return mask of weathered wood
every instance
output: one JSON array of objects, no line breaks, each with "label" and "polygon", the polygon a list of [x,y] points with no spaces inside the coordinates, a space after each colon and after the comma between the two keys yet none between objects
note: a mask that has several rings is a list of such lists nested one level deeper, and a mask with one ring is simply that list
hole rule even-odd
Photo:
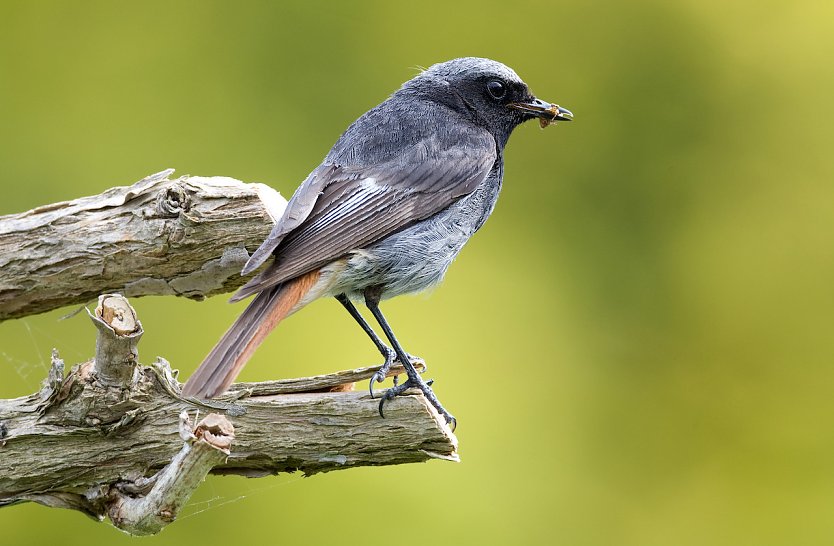
[{"label": "weathered wood", "polygon": [[[125,531],[140,534],[156,532],[172,519],[206,472],[256,477],[282,472],[318,473],[364,465],[388,465],[439,459],[457,461],[457,441],[443,419],[419,392],[399,396],[386,403],[384,420],[378,413],[379,397],[372,399],[369,393],[350,391],[354,381],[368,381],[380,367],[375,366],[309,378],[234,385],[226,394],[209,401],[181,398],[181,385],[167,362],[160,358],[150,366],[138,365],[136,347],[142,327],[126,300],[119,295],[105,295],[91,318],[99,330],[97,358],[76,366],[64,378],[64,363],[53,350],[51,373],[38,393],[0,402],[0,506],[32,501],[49,506],[75,509],[101,520],[107,515]],[[222,413],[234,427],[234,446],[222,457],[202,449],[190,455],[193,441],[183,445],[181,413]],[[389,374],[403,373],[402,366],[394,365]]]},{"label": "weathered wood", "polygon": [[[63,379],[63,362],[54,354],[51,375],[40,392],[24,397],[0,402],[0,506],[31,500],[52,506],[77,509],[100,519],[108,510],[104,500],[113,486],[140,483],[165,466],[181,448],[178,417],[182,411],[225,412],[238,431],[235,446],[226,462],[213,468],[212,473],[258,476],[295,471],[311,474],[358,466],[400,464],[434,459],[457,460],[455,437],[431,405],[419,393],[403,395],[387,402],[384,420],[377,412],[378,399],[360,391],[281,394],[240,398],[240,388],[206,404],[179,398],[180,387],[166,361],[160,359],[151,366],[139,366],[135,383],[128,389],[108,387],[96,381],[92,361],[77,366]],[[369,380],[379,366],[371,366],[352,376]]]},{"label": "weathered wood", "polygon": [[282,214],[287,202],[274,190],[262,184],[247,184],[230,178],[186,176],[171,179],[172,169],[145,178],[131,186],[113,188],[99,195],[39,207],[27,212],[0,217],[0,320],[44,312],[67,305],[85,304],[105,292],[118,292],[130,296],[157,295],[177,295],[197,299],[234,290],[245,281],[240,272],[249,255],[269,233],[273,220]]},{"label": "weathered wood", "polygon": [[[355,381],[367,381],[379,370],[379,365],[308,378],[233,385],[226,394],[209,401],[182,398],[176,372],[161,358],[148,367],[139,363],[137,344],[144,330],[134,311],[122,294],[104,294],[90,317],[98,331],[95,358],[76,366],[64,377],[64,363],[53,349],[52,366],[40,392],[0,402],[0,507],[28,501],[77,510],[99,520],[109,516],[115,525],[132,534],[155,533],[172,520],[207,472],[255,477],[296,470],[308,474],[366,465],[390,465],[434,459],[458,460],[456,438],[443,419],[418,390],[386,402],[384,419],[378,414],[379,396],[351,390]],[[238,274],[250,251],[259,245],[287,203],[267,186],[249,185],[227,178],[182,177],[171,181],[167,170],[128,187],[111,189],[100,195],[38,208],[23,214],[0,217],[0,320],[46,311],[65,305],[86,303],[102,292],[121,292],[127,295],[171,294],[197,298],[232,290],[246,280]],[[216,413],[229,424],[210,426],[208,441],[198,441],[193,430],[183,426],[184,414]],[[388,375],[403,374],[402,366],[394,364]]]},{"label": "weathered wood", "polygon": [[123,296],[116,294],[99,296],[99,302],[93,313],[88,313],[93,323],[99,331],[96,342],[96,354],[94,360],[94,372],[101,383],[113,386],[126,386],[132,381],[138,361],[137,345],[143,333],[142,327],[136,316],[135,311]]},{"label": "weathered wood", "polygon": [[225,416],[211,413],[193,428],[187,413],[180,414],[181,436],[185,443],[182,448],[168,465],[153,478],[151,490],[136,498],[134,489],[123,492],[117,488],[112,491],[114,499],[108,510],[108,516],[115,526],[133,535],[150,535],[158,533],[162,528],[175,519],[181,509],[211,469],[225,460],[234,439],[234,428]]}]

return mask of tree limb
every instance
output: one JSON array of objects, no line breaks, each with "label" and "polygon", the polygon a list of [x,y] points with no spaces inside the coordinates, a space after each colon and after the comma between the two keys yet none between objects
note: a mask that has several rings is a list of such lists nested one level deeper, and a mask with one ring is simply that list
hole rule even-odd
[{"label": "tree limb", "polygon": [[275,191],[264,184],[247,184],[230,178],[186,176],[172,179],[170,169],[147,177],[131,186],[113,188],[99,195],[39,207],[24,213],[0,216],[0,321],[43,312],[69,305],[83,305],[105,292],[119,292],[131,297],[147,295],[177,295],[197,299],[234,290],[245,281],[240,272],[249,255],[267,237],[274,219],[283,213],[287,201]]},{"label": "tree limb", "polygon": [[[379,398],[373,400],[367,392],[352,392],[350,382],[370,379],[379,366],[302,379],[236,385],[224,395],[208,402],[182,398],[175,371],[161,358],[150,366],[139,366],[137,344],[142,331],[134,311],[120,295],[103,295],[91,317],[98,330],[96,359],[77,365],[64,377],[64,363],[53,350],[51,371],[39,393],[0,402],[0,506],[32,501],[49,506],[76,509],[99,520],[109,515],[113,524],[132,534],[154,533],[175,519],[178,511],[207,472],[255,477],[299,470],[307,475],[364,465],[390,465],[435,459],[457,460],[457,441],[440,415],[420,393],[399,396],[386,403],[384,420],[377,412]],[[195,429],[184,424],[183,412],[218,414]],[[391,373],[403,373],[402,367],[394,366]]]}]

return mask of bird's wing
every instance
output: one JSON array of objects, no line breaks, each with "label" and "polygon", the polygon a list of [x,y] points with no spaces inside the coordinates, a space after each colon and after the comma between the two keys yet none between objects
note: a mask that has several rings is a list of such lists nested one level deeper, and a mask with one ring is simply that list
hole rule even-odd
[{"label": "bird's wing", "polygon": [[286,212],[267,239],[249,261],[257,267],[274,251],[276,261],[240,289],[232,300],[237,300],[327,264],[352,250],[362,248],[415,222],[429,217],[471,192],[487,177],[497,158],[494,139],[487,132],[474,134],[470,132],[459,139],[451,146],[441,146],[438,136],[428,137],[410,146],[387,162],[367,167],[324,164],[311,173],[290,201]]},{"label": "bird's wing", "polygon": [[324,163],[311,172],[297,189],[288,203],[284,213],[274,226],[269,235],[249,259],[240,274],[245,275],[255,270],[269,258],[274,250],[291,231],[296,228],[305,220],[312,210],[317,200],[327,186],[334,181],[335,176],[338,172],[338,166]]}]

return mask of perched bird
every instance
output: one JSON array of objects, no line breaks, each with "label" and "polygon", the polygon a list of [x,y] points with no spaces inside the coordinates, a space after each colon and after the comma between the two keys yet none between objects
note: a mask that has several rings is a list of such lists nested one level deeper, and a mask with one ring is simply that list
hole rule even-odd
[{"label": "perched bird", "polygon": [[[245,265],[242,274],[249,274],[274,255],[274,261],[248,282],[232,297],[232,302],[257,294],[185,384],[182,395],[203,398],[215,397],[226,390],[267,334],[283,319],[319,297],[334,296],[368,334],[384,358],[384,366],[370,381],[372,396],[374,381],[382,382],[395,358],[406,368],[407,380],[385,391],[378,409],[382,415],[384,402],[412,387],[418,388],[449,423],[456,423],[412,364],[380,310],[380,300],[423,290],[437,284],[469,238],[482,226],[494,208],[502,184],[504,148],[513,129],[524,121],[538,118],[543,127],[554,121],[571,121],[571,111],[537,99],[514,71],[499,62],[482,58],[459,58],[432,66],[407,82],[386,100],[360,117],[343,133],[322,162],[298,187],[270,234]],[[374,331],[354,306],[355,300],[363,300],[385,334],[391,348]]]}]

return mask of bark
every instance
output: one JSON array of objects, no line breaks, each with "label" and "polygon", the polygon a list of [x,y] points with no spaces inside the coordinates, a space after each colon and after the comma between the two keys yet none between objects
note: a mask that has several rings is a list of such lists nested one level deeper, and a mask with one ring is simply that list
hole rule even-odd
[{"label": "bark", "polygon": [[99,195],[39,207],[27,212],[0,217],[0,320],[40,313],[68,305],[84,305],[104,292],[118,292],[130,297],[149,295],[176,295],[197,299],[234,290],[245,281],[240,272],[249,255],[267,236],[275,219],[283,213],[286,202],[276,191],[262,184],[248,184],[226,177],[171,176],[174,171],[170,169],[150,176],[130,186],[113,188]]},{"label": "bark", "polygon": [[[198,299],[237,288],[245,279],[238,274],[249,255],[266,236],[287,203],[268,187],[220,177],[182,177],[172,180],[170,170],[146,178],[130,187],[114,188],[97,196],[41,207],[25,213],[0,217],[0,320],[34,314],[72,304],[83,304],[103,293],[90,317],[97,330],[94,359],[74,366],[67,376],[57,350],[53,350],[51,369],[39,393],[0,402],[0,507],[30,500],[47,506],[74,509],[100,520],[108,516],[114,525],[131,534],[154,534],[171,522],[207,473],[257,477],[295,471],[311,474],[367,465],[389,465],[440,459],[457,461],[457,441],[446,422],[419,392],[408,392],[385,403],[385,419],[379,415],[379,395],[352,391],[353,382],[368,381],[380,367],[374,366],[313,377],[233,385],[227,393],[209,402],[183,398],[176,371],[162,357],[148,366],[140,364],[138,346],[144,328],[124,295],[172,294]],[[394,365],[389,375],[404,373],[401,366]]]},{"label": "bark", "polygon": [[[418,391],[386,402],[384,419],[378,413],[379,397],[372,399],[369,393],[351,391],[354,381],[367,381],[380,367],[374,366],[313,377],[260,383],[238,383],[222,396],[209,401],[182,398],[177,373],[161,358],[149,366],[139,365],[137,346],[142,327],[134,315],[127,319],[114,310],[133,311],[119,295],[103,295],[91,317],[98,330],[97,351],[94,359],[76,366],[64,378],[64,363],[53,350],[51,371],[39,393],[0,402],[0,507],[30,500],[49,506],[75,509],[101,520],[108,514],[115,525],[132,534],[151,534],[175,519],[177,512],[207,472],[255,477],[297,470],[307,475],[359,466],[400,464],[438,459],[457,461],[457,441],[443,419]],[[201,425],[212,434],[209,440],[185,423],[188,416],[217,413],[211,424]],[[404,373],[401,366],[395,365],[390,374]]]}]

